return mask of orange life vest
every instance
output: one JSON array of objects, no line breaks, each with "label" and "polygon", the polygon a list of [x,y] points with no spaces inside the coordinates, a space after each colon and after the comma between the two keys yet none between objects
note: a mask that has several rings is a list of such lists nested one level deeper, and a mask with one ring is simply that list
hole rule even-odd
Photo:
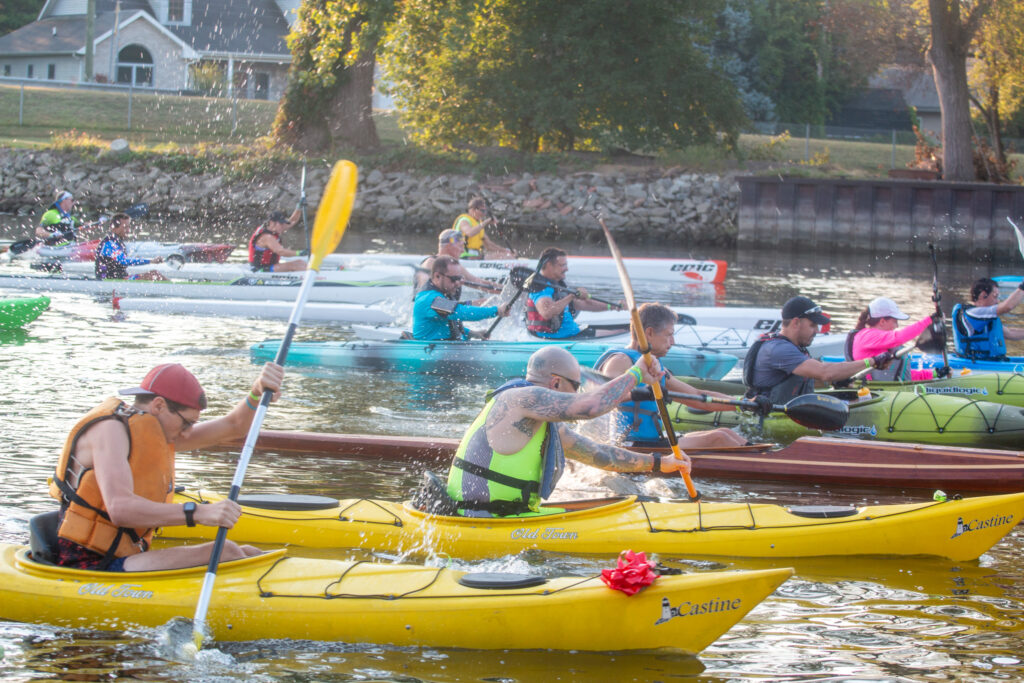
[{"label": "orange life vest", "polygon": [[64,514],[57,535],[109,558],[130,556],[148,549],[154,529],[121,527],[112,524],[105,508],[94,470],[90,468],[80,471],[76,481],[68,476],[68,467],[79,438],[88,428],[103,420],[116,419],[125,425],[129,436],[128,462],[133,476],[133,490],[136,495],[157,502],[170,502],[173,496],[175,451],[173,444],[167,442],[163,431],[156,417],[134,409],[113,396],[85,415],[70,432],[50,485],[50,495],[60,500]]}]

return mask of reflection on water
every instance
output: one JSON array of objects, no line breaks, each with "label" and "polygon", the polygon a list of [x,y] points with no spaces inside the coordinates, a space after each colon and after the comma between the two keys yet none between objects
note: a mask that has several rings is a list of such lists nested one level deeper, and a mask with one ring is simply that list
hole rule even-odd
[{"label": "reflection on water", "polygon": [[[860,559],[798,561],[797,576],[697,659],[666,656],[441,651],[293,641],[221,644],[193,665],[167,661],[154,646],[151,633],[104,634],[7,623],[0,625],[0,679],[197,681],[201,680],[400,681],[670,680],[700,675],[715,679],[1010,680],[1024,678],[1024,573],[1019,558],[1024,549],[1024,532],[1019,528],[978,562]],[[80,415],[120,387],[135,386],[152,364],[180,361],[195,371],[207,389],[213,415],[221,414],[244,396],[256,371],[247,358],[249,344],[283,334],[283,322],[132,313],[114,321],[109,303],[74,294],[56,294],[49,310],[24,332],[0,335],[4,388],[0,395],[0,542],[24,542],[29,516],[53,508],[44,485],[68,430]],[[798,291],[816,299],[832,314],[837,329],[846,331],[868,299],[887,294],[915,318],[932,311],[930,259],[853,258],[829,253],[700,252],[730,261],[725,291],[684,285],[639,289],[637,298],[672,303],[777,306]],[[476,415],[488,385],[466,378],[397,375],[377,371],[327,372],[289,372],[285,397],[268,412],[266,428],[401,435],[458,436]],[[246,476],[246,491],[284,491],[346,497],[404,498],[418,482],[424,465],[358,458],[256,453]],[[920,499],[920,493],[749,482],[697,481],[706,499],[809,504],[891,503]],[[435,557],[424,547],[412,559],[469,568],[496,568],[590,575],[611,564],[611,558],[525,553],[482,564]],[[601,495],[614,489],[663,496],[683,496],[681,482],[608,475],[574,467],[561,486],[568,497]],[[179,454],[179,480],[187,485],[226,490],[238,451],[224,450]],[[947,313],[975,276],[1019,272],[1021,265],[954,264],[940,253],[943,305]],[[789,562],[694,562],[683,556],[659,559],[688,571],[756,568]],[[299,339],[348,338],[350,331],[342,326],[318,325],[301,328]],[[346,250],[355,250],[379,238],[346,234]],[[415,238],[404,248],[425,251],[430,240]],[[595,291],[596,295],[618,296],[614,282]],[[365,552],[373,561],[388,562],[398,558]]]}]

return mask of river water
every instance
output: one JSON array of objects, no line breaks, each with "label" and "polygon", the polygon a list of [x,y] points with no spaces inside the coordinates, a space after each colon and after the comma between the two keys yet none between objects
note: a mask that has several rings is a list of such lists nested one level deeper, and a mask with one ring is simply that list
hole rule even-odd
[{"label": "river water", "polygon": [[[666,681],[698,676],[706,680],[1018,680],[1024,678],[1024,532],[1020,527],[978,561],[856,559],[795,561],[797,575],[697,659],[671,655],[487,652],[392,648],[374,645],[281,641],[215,645],[193,663],[166,660],[148,630],[106,633],[0,622],[0,676],[3,680],[318,681]],[[0,338],[4,388],[0,400],[0,542],[26,542],[28,518],[54,506],[44,487],[68,430],[79,416],[120,387],[134,386],[154,363],[182,362],[201,378],[210,399],[210,415],[220,414],[244,395],[256,371],[247,356],[250,344],[284,332],[284,322],[135,313],[114,317],[109,301],[73,294],[55,294],[50,310],[24,332]],[[832,313],[837,330],[848,330],[860,308],[877,295],[889,295],[915,318],[932,311],[932,264],[928,258],[852,257],[831,252],[782,253],[699,250],[697,255],[727,259],[731,267],[723,288],[679,285],[637,289],[638,299],[676,304],[777,306],[796,293],[808,294]],[[459,436],[475,415],[487,386],[453,378],[390,376],[376,372],[290,372],[284,397],[269,410],[266,428],[396,435]],[[257,452],[249,468],[244,489],[354,497],[403,498],[417,484],[421,470],[406,464]],[[705,499],[814,503],[892,503],[922,499],[922,492],[843,489],[809,485],[697,481]],[[527,554],[454,566],[588,576],[611,564],[613,558]],[[226,491],[237,453],[229,450],[179,454],[179,482]],[[1005,264],[940,262],[946,313],[975,277],[1022,271],[1010,254]],[[605,475],[577,467],[562,484],[568,496],[607,494]],[[680,556],[660,558],[689,571],[753,568],[772,564],[752,561],[697,562]],[[648,482],[636,477],[627,486],[656,495],[682,496],[681,484],[671,479]],[[345,251],[387,246],[379,235],[352,233],[342,243]],[[311,326],[300,329],[299,339],[345,338],[345,327]],[[412,238],[394,250],[428,250],[423,239]],[[686,255],[688,249],[660,247],[658,255]],[[630,254],[651,253],[651,247],[623,245]],[[617,295],[613,282],[595,292]],[[438,564],[448,560],[428,556],[413,559]],[[382,563],[396,558],[370,555]]]}]

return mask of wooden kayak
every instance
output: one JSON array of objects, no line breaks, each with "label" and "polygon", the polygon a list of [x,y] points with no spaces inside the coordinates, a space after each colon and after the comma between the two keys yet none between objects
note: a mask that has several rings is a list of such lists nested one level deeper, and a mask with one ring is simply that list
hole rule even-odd
[{"label": "wooden kayak", "polygon": [[[746,480],[794,482],[815,484],[926,489],[942,488],[948,492],[1007,492],[1024,491],[1024,451],[1013,451],[913,444],[847,440],[824,437],[803,437],[782,448],[774,449],[765,444],[738,448],[691,451],[694,477]],[[263,430],[256,447],[268,451],[373,459],[416,461],[436,469],[447,468],[460,441],[450,438],[336,434]]]}]

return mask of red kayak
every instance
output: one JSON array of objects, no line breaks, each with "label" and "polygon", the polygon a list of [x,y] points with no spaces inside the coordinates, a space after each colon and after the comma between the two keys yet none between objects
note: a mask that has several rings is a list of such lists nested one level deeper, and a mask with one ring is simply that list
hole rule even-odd
[{"label": "red kayak", "polygon": [[[955,492],[1024,492],[1024,452],[853,440],[823,437],[803,437],[778,450],[766,444],[727,449],[690,450],[694,477],[877,487],[928,489],[944,488]],[[275,431],[262,431],[256,447],[264,450],[379,459],[421,461],[434,466],[448,466],[459,443],[456,439],[438,438],[333,434]]]}]

